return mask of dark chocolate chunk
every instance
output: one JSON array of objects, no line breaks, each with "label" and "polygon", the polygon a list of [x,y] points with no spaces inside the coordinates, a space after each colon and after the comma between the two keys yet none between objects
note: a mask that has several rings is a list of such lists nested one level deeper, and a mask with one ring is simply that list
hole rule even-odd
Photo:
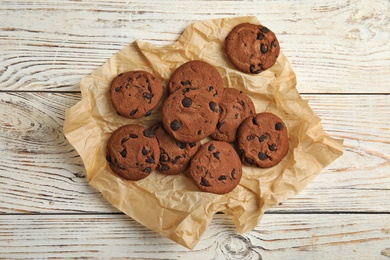
[{"label": "dark chocolate chunk", "polygon": [[192,104],[192,99],[190,98],[185,97],[182,101],[182,105],[185,107],[190,107]]},{"label": "dark chocolate chunk", "polygon": [[231,172],[231,175],[232,179],[236,179],[235,173],[235,169],[234,168]]},{"label": "dark chocolate chunk", "polygon": [[196,133],[199,135],[201,135],[202,134],[202,130],[200,130]]},{"label": "dark chocolate chunk", "polygon": [[256,70],[256,67],[254,65],[250,65],[250,73],[253,74],[258,74],[262,71],[260,70]]},{"label": "dark chocolate chunk", "polygon": [[215,158],[220,159],[220,152],[214,152],[213,155]]},{"label": "dark chocolate chunk", "polygon": [[261,43],[261,50],[262,54],[266,54],[268,52],[268,48],[266,44]]},{"label": "dark chocolate chunk", "polygon": [[194,143],[189,143],[190,148],[192,148],[196,146],[198,144]]},{"label": "dark chocolate chunk", "polygon": [[123,149],[120,153],[123,158],[125,158],[127,154],[127,150],[125,149]]},{"label": "dark chocolate chunk", "polygon": [[216,127],[218,130],[223,126],[224,122],[218,122],[216,126]]},{"label": "dark chocolate chunk", "polygon": [[149,173],[151,172],[151,167],[147,167],[142,171]]},{"label": "dark chocolate chunk", "polygon": [[266,153],[262,152],[259,152],[258,155],[259,159],[262,160],[266,160],[268,158]]},{"label": "dark chocolate chunk", "polygon": [[217,108],[217,104],[214,102],[210,102],[209,105],[210,109],[215,112],[218,112],[216,108]]},{"label": "dark chocolate chunk", "polygon": [[130,116],[132,116],[139,111],[138,110],[137,108],[135,109],[134,109],[130,112]]},{"label": "dark chocolate chunk", "polygon": [[189,80],[187,80],[179,82],[181,83],[181,85],[185,86],[191,84]]},{"label": "dark chocolate chunk", "polygon": [[151,115],[152,111],[150,109],[144,116],[146,117]]},{"label": "dark chocolate chunk", "polygon": [[145,147],[143,147],[142,150],[142,155],[146,155],[151,151]]},{"label": "dark chocolate chunk", "polygon": [[213,86],[209,86],[208,89],[209,92],[213,90],[215,88]]},{"label": "dark chocolate chunk", "polygon": [[[134,134],[130,134],[129,136],[134,139],[137,138],[138,138],[138,136]],[[123,139],[122,138],[122,140],[123,140]]]},{"label": "dark chocolate chunk", "polygon": [[200,184],[200,185],[205,186],[209,186],[209,182],[204,178],[202,178]]},{"label": "dark chocolate chunk", "polygon": [[279,131],[283,129],[284,128],[282,123],[281,122],[277,122],[275,125],[275,129]]},{"label": "dark chocolate chunk", "polygon": [[251,141],[255,139],[255,135],[252,134],[246,137],[248,138],[245,138],[249,141]]},{"label": "dark chocolate chunk", "polygon": [[182,158],[181,156],[177,156],[172,160],[172,164],[176,164],[178,160]]},{"label": "dark chocolate chunk", "polygon": [[155,163],[155,159],[152,157],[150,157],[146,159],[146,162],[149,163]]},{"label": "dark chocolate chunk", "polygon": [[262,40],[264,38],[264,34],[262,33],[257,33],[257,40]]},{"label": "dark chocolate chunk", "polygon": [[121,90],[122,86],[117,87],[115,88],[115,92],[119,92]]},{"label": "dark chocolate chunk", "polygon": [[268,139],[268,135],[266,134],[264,134],[259,137],[259,141],[262,142]]},{"label": "dark chocolate chunk", "polygon": [[271,47],[277,47],[276,41],[274,39],[271,43]]},{"label": "dark chocolate chunk", "polygon": [[176,143],[180,148],[181,149],[185,149],[186,147],[186,143],[180,142],[176,142]]},{"label": "dark chocolate chunk", "polygon": [[112,161],[110,154],[106,154],[106,158],[107,162],[111,163]]},{"label": "dark chocolate chunk", "polygon": [[253,117],[252,120],[252,122],[253,124],[258,126],[259,124],[259,123],[256,118],[257,117]]},{"label": "dark chocolate chunk", "polygon": [[208,151],[213,151],[215,148],[216,147],[212,144],[211,143],[208,147]]},{"label": "dark chocolate chunk", "polygon": [[254,160],[250,159],[252,158],[245,157],[245,159],[244,159],[246,163],[250,164],[254,164],[255,163]]},{"label": "dark chocolate chunk", "polygon": [[217,179],[221,181],[223,180],[226,180],[228,178],[224,175],[222,175]]},{"label": "dark chocolate chunk", "polygon": [[165,165],[161,165],[160,169],[161,171],[165,171],[169,170],[169,167]]},{"label": "dark chocolate chunk", "polygon": [[126,142],[126,141],[130,138],[126,137],[122,139],[121,142],[122,144]]},{"label": "dark chocolate chunk", "polygon": [[269,150],[272,151],[276,151],[277,148],[276,144],[272,144],[268,146]]},{"label": "dark chocolate chunk", "polygon": [[269,29],[267,27],[263,27],[259,30],[264,33],[270,32],[269,31]]},{"label": "dark chocolate chunk", "polygon": [[146,99],[152,99],[154,95],[153,93],[143,93],[143,95],[142,96]]},{"label": "dark chocolate chunk", "polygon": [[146,137],[150,138],[154,137],[154,133],[149,129],[147,129],[143,131],[143,135]]},{"label": "dark chocolate chunk", "polygon": [[182,125],[180,121],[176,120],[175,120],[171,122],[170,127],[173,131],[177,131]]},{"label": "dark chocolate chunk", "polygon": [[165,153],[162,153],[160,156],[160,162],[167,162],[169,160],[169,156]]},{"label": "dark chocolate chunk", "polygon": [[122,164],[118,163],[117,166],[119,169],[124,170],[125,170],[125,168]]}]

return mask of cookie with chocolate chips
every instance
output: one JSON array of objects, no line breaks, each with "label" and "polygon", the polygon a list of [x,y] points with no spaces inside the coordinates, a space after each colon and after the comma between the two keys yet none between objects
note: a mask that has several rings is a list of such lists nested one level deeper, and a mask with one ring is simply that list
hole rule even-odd
[{"label": "cookie with chocolate chips", "polygon": [[236,136],[237,130],[243,120],[247,118],[247,117],[256,113],[253,101],[252,102],[251,98],[241,91],[233,88],[226,88],[223,95],[222,99],[219,104],[220,112],[218,122],[216,126],[216,130],[210,136],[216,140],[222,141],[231,142],[236,141]]},{"label": "cookie with chocolate chips", "polygon": [[163,92],[162,86],[159,80],[151,73],[144,71],[128,71],[115,77],[111,83],[110,94],[111,101],[114,108],[118,114],[129,118],[136,119],[150,115],[151,111],[156,107],[161,99]]},{"label": "cookie with chocolate chips", "polygon": [[200,147],[200,142],[189,143],[185,143],[177,141],[168,134],[161,123],[159,123],[150,128],[158,140],[160,151],[160,155],[158,164],[157,168],[160,172],[168,175],[172,175],[181,173],[188,169],[191,159]]},{"label": "cookie with chocolate chips", "polygon": [[288,132],[285,123],[277,116],[271,113],[265,112],[267,113],[260,113],[254,116],[251,116],[244,120],[238,130],[238,144],[240,151],[242,162],[248,165],[263,168],[268,168],[276,165],[284,158],[288,151],[289,147]]},{"label": "cookie with chocolate chips", "polygon": [[195,183],[201,191],[209,192],[219,194],[225,194],[231,191],[239,184],[242,174],[242,165],[240,159],[235,150],[228,142],[211,141],[210,142],[203,144],[197,153],[196,153],[191,162],[190,171],[191,176]]},{"label": "cookie with chocolate chips", "polygon": [[219,113],[219,109],[218,104],[213,96],[213,94],[206,90],[202,89],[184,88],[178,90],[169,96],[164,102],[162,106],[162,121],[165,129],[172,137],[181,142],[188,143],[197,142],[210,135],[215,129],[218,121]]},{"label": "cookie with chocolate chips", "polygon": [[218,101],[222,98],[223,91],[224,89],[223,80],[217,69],[211,65],[203,61],[196,60],[190,61],[183,64],[175,70],[171,77],[168,86],[168,88],[171,95],[173,93],[179,89],[186,88],[194,88],[207,90],[208,92],[212,93],[213,97]]},{"label": "cookie with chocolate chips", "polygon": [[252,74],[257,74],[272,67],[275,63],[279,55],[280,49],[278,40],[274,33],[265,26],[247,23],[242,23],[233,28],[227,37],[225,42],[226,48],[226,53],[228,58],[235,68],[245,73]]},{"label": "cookie with chocolate chips", "polygon": [[160,151],[158,142],[152,131],[149,130],[140,125],[133,124],[123,126],[114,131],[108,141],[106,149],[106,159],[113,173],[124,179],[136,181],[147,177],[152,171],[156,169],[160,155]]}]

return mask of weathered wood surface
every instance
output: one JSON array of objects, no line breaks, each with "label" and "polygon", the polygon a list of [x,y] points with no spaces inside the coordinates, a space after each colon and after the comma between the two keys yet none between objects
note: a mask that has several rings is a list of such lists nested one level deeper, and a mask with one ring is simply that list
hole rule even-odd
[{"label": "weathered wood surface", "polygon": [[[390,131],[390,2],[386,0],[295,1],[291,0],[265,1],[121,1],[117,0],[59,1],[27,1],[1,1],[0,6],[0,258],[108,258],[113,257],[155,259],[284,259],[388,259],[390,255]],[[121,214],[104,200],[101,195],[87,184],[81,159],[63,136],[64,110],[80,101],[79,81],[96,69],[118,50],[138,39],[161,45],[172,44],[190,23],[199,20],[254,15],[277,34],[283,51],[291,62],[298,79],[298,89],[322,120],[325,131],[334,137],[344,139],[345,154],[329,166],[302,193],[269,210],[255,230],[241,236],[236,234],[230,220],[225,215],[216,215],[210,227],[194,251],[190,251],[160,236]]]}]

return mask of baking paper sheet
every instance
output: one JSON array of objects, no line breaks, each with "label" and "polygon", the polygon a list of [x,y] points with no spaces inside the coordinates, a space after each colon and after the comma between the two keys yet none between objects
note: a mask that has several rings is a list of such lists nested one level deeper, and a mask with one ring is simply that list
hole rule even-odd
[{"label": "baking paper sheet", "polygon": [[[207,228],[216,212],[223,212],[230,215],[239,233],[248,232],[257,226],[265,212],[275,205],[293,196],[303,189],[329,164],[342,154],[342,141],[330,137],[323,130],[320,119],[300,96],[296,88],[296,77],[287,58],[281,52],[276,63],[272,68],[257,75],[250,75],[239,72],[229,63],[224,50],[224,40],[233,27],[244,22],[260,24],[256,17],[239,17],[195,22],[188,26],[174,45],[160,47],[141,41],[134,42],[120,50],[96,71],[81,80],[82,101],[67,110],[64,131],[66,137],[79,153],[84,163],[89,183],[100,192],[115,207],[148,228],[190,249],[194,248]],[[135,120],[125,118],[116,114],[110,102],[109,89],[112,79],[120,73],[131,70],[146,70],[157,76],[165,87],[173,71],[182,64],[191,60],[202,60],[216,67],[222,76],[226,88],[236,88],[248,94],[254,102],[257,113],[266,111],[274,113],[283,119],[288,128],[290,147],[287,156],[275,167],[264,169],[243,166],[243,175],[239,186],[230,193],[223,195],[200,192],[186,173],[173,176],[167,176],[155,171],[146,178],[137,182],[124,180],[112,174],[108,164],[105,159],[107,141],[113,131],[124,124],[138,123],[148,127],[161,120],[161,104],[152,112],[151,116]],[[166,88],[163,100],[167,95]]]}]

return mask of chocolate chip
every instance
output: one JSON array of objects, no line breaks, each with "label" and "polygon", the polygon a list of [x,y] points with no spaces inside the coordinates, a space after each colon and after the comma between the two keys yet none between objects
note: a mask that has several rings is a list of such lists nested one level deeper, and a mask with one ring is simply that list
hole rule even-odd
[{"label": "chocolate chip", "polygon": [[264,34],[262,33],[257,33],[257,40],[262,40],[264,38]]},{"label": "chocolate chip", "polygon": [[142,155],[146,155],[151,151],[145,147],[143,147],[142,150]]},{"label": "chocolate chip", "polygon": [[244,150],[243,149],[239,149],[239,154],[241,157],[244,153]]},{"label": "chocolate chip", "polygon": [[262,71],[260,70],[256,70],[256,67],[254,65],[250,65],[250,73],[253,74],[258,74]]},{"label": "chocolate chip", "polygon": [[208,89],[209,93],[210,92],[213,90],[213,86],[209,86]]},{"label": "chocolate chip", "polygon": [[175,120],[171,122],[170,127],[173,131],[175,131],[179,130],[182,125],[182,123],[180,121],[176,120]]},{"label": "chocolate chip", "polygon": [[147,88],[149,92],[153,92],[152,91],[150,84],[149,83]]},{"label": "chocolate chip", "polygon": [[185,107],[190,107],[192,104],[192,99],[187,97],[185,97],[182,101],[182,105]]},{"label": "chocolate chip", "polygon": [[281,122],[277,122],[275,125],[275,129],[278,131],[282,130],[284,127],[282,123]]},{"label": "chocolate chip", "polygon": [[218,95],[218,91],[215,91],[214,95],[213,93],[213,97],[219,96]]},{"label": "chocolate chip", "polygon": [[276,41],[274,39],[271,43],[271,47],[277,47]]},{"label": "chocolate chip", "polygon": [[205,186],[210,186],[208,181],[204,178],[202,178],[200,184],[200,185]]},{"label": "chocolate chip", "polygon": [[190,148],[192,148],[196,146],[198,144],[194,143],[189,143]]},{"label": "chocolate chip", "polygon": [[106,154],[106,158],[107,162],[111,163],[112,161],[110,154]]},{"label": "chocolate chip", "polygon": [[154,133],[149,129],[147,129],[143,131],[143,135],[146,137],[150,138],[154,137]]},{"label": "chocolate chip", "polygon": [[264,33],[270,32],[269,31],[269,29],[267,27],[263,27],[259,30]]},{"label": "chocolate chip", "polygon": [[259,137],[259,141],[262,142],[268,139],[268,135],[266,134],[264,134]]},{"label": "chocolate chip", "polygon": [[138,135],[132,134],[128,135],[132,138],[136,139],[137,137],[138,139]]},{"label": "chocolate chip", "polygon": [[215,158],[220,159],[220,152],[214,152],[213,155]]},{"label": "chocolate chip", "polygon": [[115,92],[119,92],[121,90],[122,86],[117,87],[115,88]]},{"label": "chocolate chip", "polygon": [[208,151],[213,151],[215,148],[216,147],[212,144],[211,143],[208,147]]},{"label": "chocolate chip", "polygon": [[122,139],[121,142],[122,144],[128,140],[129,138],[126,137]]},{"label": "chocolate chip", "polygon": [[238,119],[238,113],[236,113],[234,117],[236,119]]},{"label": "chocolate chip", "polygon": [[214,102],[210,102],[209,105],[210,109],[215,112],[219,112],[215,109],[217,108],[217,104]]},{"label": "chocolate chip", "polygon": [[146,99],[152,99],[154,95],[153,93],[143,93],[143,95],[142,96]]},{"label": "chocolate chip", "polygon": [[125,170],[125,168],[122,164],[118,163],[117,166],[119,169],[124,170]]},{"label": "chocolate chip", "polygon": [[139,111],[137,110],[139,109],[134,109],[130,112],[130,116],[132,116]]},{"label": "chocolate chip", "polygon": [[176,164],[178,160],[182,158],[181,156],[177,156],[172,160],[172,164]]},{"label": "chocolate chip", "polygon": [[255,139],[255,135],[252,134],[246,137],[248,138],[245,138],[249,141],[251,141]]},{"label": "chocolate chip", "polygon": [[235,173],[235,169],[234,168],[231,172],[231,175],[232,179],[236,179]]},{"label": "chocolate chip", "polygon": [[224,175],[222,175],[217,179],[221,181],[223,180],[226,180],[228,178]]},{"label": "chocolate chip", "polygon": [[[130,77],[128,77],[127,80],[129,82],[133,79]],[[140,76],[137,77],[137,78],[138,79]]]},{"label": "chocolate chip", "polygon": [[268,146],[269,150],[272,151],[276,151],[277,148],[276,144],[272,144]]},{"label": "chocolate chip", "polygon": [[127,153],[126,149],[123,149],[120,153],[123,158],[125,158],[127,154]]},{"label": "chocolate chip", "polygon": [[181,85],[185,86],[191,84],[189,80],[187,80],[179,82],[181,83]]},{"label": "chocolate chip", "polygon": [[151,172],[151,167],[147,167],[142,171],[149,173]]},{"label": "chocolate chip", "polygon": [[161,165],[160,169],[161,171],[165,171],[169,170],[169,167],[165,165]]},{"label": "chocolate chip", "polygon": [[245,157],[245,159],[244,159],[246,163],[250,164],[254,164],[255,163],[254,160],[250,159],[252,158]]},{"label": "chocolate chip", "polygon": [[258,126],[259,124],[259,123],[256,118],[257,117],[253,117],[252,120],[252,122],[253,124]]},{"label": "chocolate chip", "polygon": [[150,109],[144,116],[146,117],[151,115],[152,111]]},{"label": "chocolate chip", "polygon": [[266,54],[268,52],[268,48],[267,45],[266,45],[262,43],[261,44],[261,50],[262,54]]},{"label": "chocolate chip", "polygon": [[155,159],[152,157],[150,157],[146,159],[146,162],[149,163],[155,163]]},{"label": "chocolate chip", "polygon": [[201,135],[202,134],[202,130],[200,130],[196,133],[199,135]]},{"label": "chocolate chip", "polygon": [[266,153],[262,152],[259,152],[258,154],[258,158],[263,161],[264,160],[266,160],[268,158]]},{"label": "chocolate chip", "polygon": [[185,149],[186,147],[186,143],[180,142],[176,142],[177,146],[181,147],[179,148],[181,149]]},{"label": "chocolate chip", "polygon": [[169,160],[169,156],[165,153],[164,153],[160,155],[160,160],[159,158],[160,162],[167,162]]},{"label": "chocolate chip", "polygon": [[218,130],[223,126],[224,122],[218,122],[216,126],[216,127]]}]

